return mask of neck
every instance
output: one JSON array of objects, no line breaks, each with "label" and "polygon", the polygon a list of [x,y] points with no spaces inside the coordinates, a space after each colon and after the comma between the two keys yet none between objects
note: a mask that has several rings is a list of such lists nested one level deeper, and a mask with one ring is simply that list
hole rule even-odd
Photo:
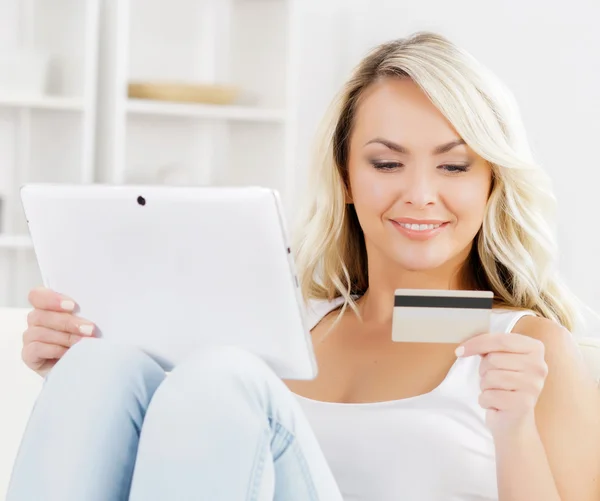
[{"label": "neck", "polygon": [[390,323],[392,318],[394,293],[396,289],[426,289],[449,290],[464,290],[472,288],[470,281],[462,271],[468,255],[460,256],[455,260],[435,269],[414,271],[413,270],[397,269],[393,274],[389,271],[394,265],[383,260],[369,260],[368,270],[369,282],[368,290],[359,300],[359,308],[364,321],[380,324]]}]

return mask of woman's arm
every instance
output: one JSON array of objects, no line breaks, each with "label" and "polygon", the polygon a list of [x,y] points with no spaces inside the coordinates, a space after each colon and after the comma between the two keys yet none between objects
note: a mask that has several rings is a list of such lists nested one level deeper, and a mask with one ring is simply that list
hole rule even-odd
[{"label": "woman's arm", "polygon": [[481,390],[480,403],[487,411],[487,422],[493,434],[496,448],[499,501],[600,501],[600,390],[587,367],[571,334],[554,322],[536,317],[523,317],[511,334],[481,334],[464,343],[462,356],[481,355]]},{"label": "woman's arm", "polygon": [[515,331],[538,340],[544,344],[548,372],[543,389],[535,406],[535,423],[511,434],[497,436],[496,442],[499,501],[600,501],[600,390],[587,368],[572,335],[565,329],[550,320],[533,317],[524,317],[516,326]]},{"label": "woman's arm", "polygon": [[[579,497],[568,494],[561,495],[559,490],[543,443],[535,423],[531,427],[523,428],[521,432],[495,438],[499,501],[568,501],[572,499],[590,500],[598,497]],[[576,477],[571,480],[576,481]]]}]

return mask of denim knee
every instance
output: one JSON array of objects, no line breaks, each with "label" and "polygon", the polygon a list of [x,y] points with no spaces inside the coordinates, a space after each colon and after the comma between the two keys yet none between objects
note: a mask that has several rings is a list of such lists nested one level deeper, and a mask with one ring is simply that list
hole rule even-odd
[{"label": "denim knee", "polygon": [[46,379],[45,386],[52,386],[59,385],[64,390],[80,391],[106,404],[109,400],[116,403],[120,400],[130,399],[133,394],[141,401],[149,401],[158,385],[165,379],[165,373],[159,365],[149,356],[135,347],[110,343],[100,339],[84,339],[73,346],[68,351],[49,373]]},{"label": "denim knee", "polygon": [[279,380],[270,367],[257,355],[243,348],[234,346],[217,346],[202,351],[192,355],[173,370],[169,378],[174,382],[185,384],[193,384],[195,388],[205,385],[212,387],[219,386],[224,387],[233,383],[249,386]]},{"label": "denim knee", "polygon": [[192,355],[174,369],[157,393],[158,402],[164,398],[168,401],[177,394],[204,403],[218,401],[224,403],[242,399],[254,405],[258,404],[262,407],[268,400],[268,395],[273,393],[273,389],[287,390],[284,384],[269,366],[258,356],[245,349],[233,346],[221,346],[207,349]]}]

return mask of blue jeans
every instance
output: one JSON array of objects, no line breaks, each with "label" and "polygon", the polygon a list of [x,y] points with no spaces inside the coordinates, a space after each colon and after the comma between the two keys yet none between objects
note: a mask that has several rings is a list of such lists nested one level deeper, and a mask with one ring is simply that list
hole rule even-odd
[{"label": "blue jeans", "polygon": [[293,394],[261,359],[239,348],[224,347],[193,355],[168,375],[148,356],[135,348],[110,344],[100,339],[86,339],[73,346],[49,373],[32,412],[13,470],[7,501],[150,501],[154,500],[249,501],[278,501],[343,500],[315,437]]}]

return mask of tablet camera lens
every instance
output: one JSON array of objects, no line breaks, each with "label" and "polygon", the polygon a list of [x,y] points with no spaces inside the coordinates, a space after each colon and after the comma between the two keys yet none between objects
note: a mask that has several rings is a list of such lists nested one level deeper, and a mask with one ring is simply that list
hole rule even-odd
[{"label": "tablet camera lens", "polygon": [[137,199],[138,204],[142,206],[144,206],[146,203],[146,201],[144,197],[140,196]]}]

